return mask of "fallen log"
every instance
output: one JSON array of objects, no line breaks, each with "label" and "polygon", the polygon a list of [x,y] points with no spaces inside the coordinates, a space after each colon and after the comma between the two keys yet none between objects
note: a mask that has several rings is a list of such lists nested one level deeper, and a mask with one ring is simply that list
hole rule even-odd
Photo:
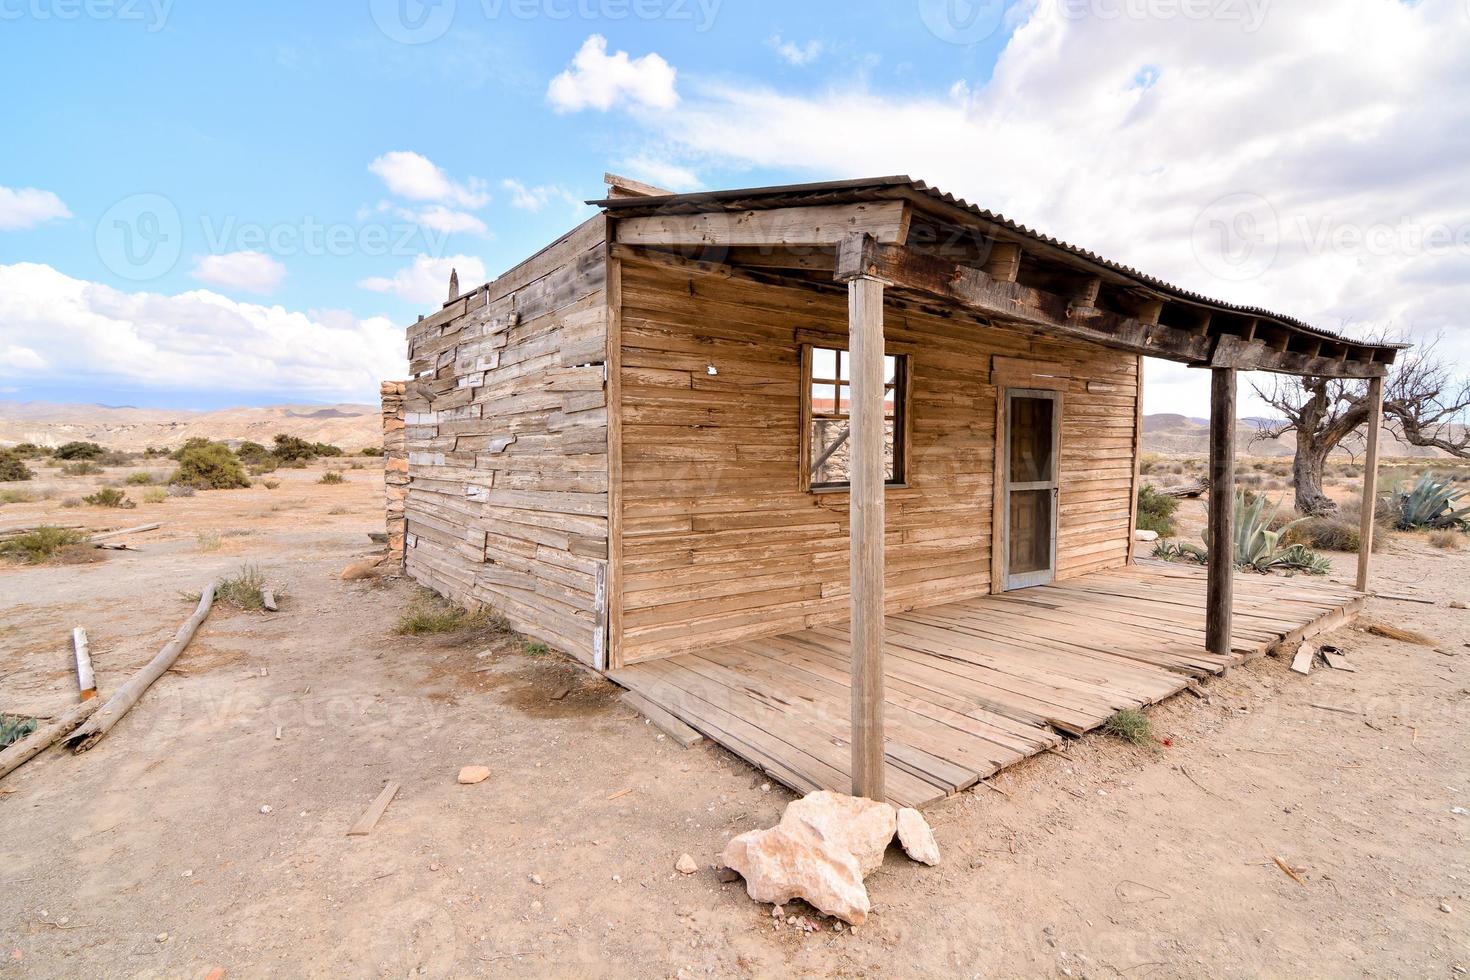
[{"label": "fallen log", "polygon": [[79,753],[92,747],[124,716],[154,682],[166,672],[190,641],[212,606],[218,582],[209,583],[202,592],[197,608],[176,633],[173,639],[146,665],[116,691],[93,717],[65,739],[65,744]]},{"label": "fallen log", "polygon": [[93,714],[101,704],[100,700],[94,698],[75,705],[57,719],[36,729],[29,735],[0,752],[0,780],[24,763],[69,733]]},{"label": "fallen log", "polygon": [[90,540],[94,543],[100,542],[111,538],[154,530],[162,526],[161,521],[128,528],[120,529],[92,535]]},{"label": "fallen log", "polygon": [[1177,498],[1198,498],[1209,490],[1208,482],[1202,481],[1194,484],[1188,484],[1172,487],[1154,487],[1155,492],[1161,495]]}]

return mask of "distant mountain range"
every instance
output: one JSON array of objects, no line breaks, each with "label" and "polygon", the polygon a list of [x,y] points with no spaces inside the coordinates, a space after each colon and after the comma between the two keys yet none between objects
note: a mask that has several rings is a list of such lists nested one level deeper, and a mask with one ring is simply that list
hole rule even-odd
[{"label": "distant mountain range", "polygon": [[[380,406],[363,404],[291,405],[233,408],[206,412],[58,403],[0,401],[0,446],[29,441],[52,446],[75,440],[95,441],[111,448],[138,452],[150,446],[174,447],[195,436],[236,443],[247,439],[266,444],[279,432],[313,441],[334,444],[350,451],[381,444]],[[1208,420],[1176,414],[1153,414],[1144,417],[1144,451],[1172,455],[1206,455],[1208,451]],[[1249,418],[1238,420],[1237,442],[1241,455],[1289,457],[1295,443],[1290,435],[1268,440],[1256,438],[1271,419]],[[1401,444],[1386,432],[1383,454],[1388,457],[1434,457],[1437,451]]]},{"label": "distant mountain range", "polygon": [[285,433],[311,441],[329,443],[353,451],[381,444],[381,411],[380,406],[348,403],[332,405],[284,405],[234,408],[205,412],[59,403],[0,401],[0,445],[28,442],[54,446],[73,440],[91,441],[119,450],[140,451],[150,446],[175,447],[196,436],[233,442],[248,440],[269,444],[277,433]]}]

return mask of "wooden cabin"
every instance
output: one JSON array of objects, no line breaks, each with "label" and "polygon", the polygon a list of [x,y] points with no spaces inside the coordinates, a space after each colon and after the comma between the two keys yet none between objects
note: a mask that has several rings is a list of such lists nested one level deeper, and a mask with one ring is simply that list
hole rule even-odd
[{"label": "wooden cabin", "polygon": [[[577,658],[635,691],[650,714],[710,736],[797,789],[829,787],[919,804],[943,796],[1124,707],[1158,700],[1199,676],[1345,620],[1362,600],[1354,590],[1231,575],[1229,548],[1215,549],[1210,571],[1138,561],[1134,540],[1145,354],[1195,365],[1214,391],[1212,479],[1232,485],[1235,371],[1258,370],[1369,379],[1376,391],[1398,348],[1357,342],[1278,314],[1211,301],[1041,234],[905,176],[677,195],[614,177],[600,213],[497,278],[450,300],[408,329],[410,376],[402,402],[407,461],[404,548],[407,574],[459,603],[494,606],[519,630]],[[1212,527],[1228,542],[1230,507],[1212,507]]]}]

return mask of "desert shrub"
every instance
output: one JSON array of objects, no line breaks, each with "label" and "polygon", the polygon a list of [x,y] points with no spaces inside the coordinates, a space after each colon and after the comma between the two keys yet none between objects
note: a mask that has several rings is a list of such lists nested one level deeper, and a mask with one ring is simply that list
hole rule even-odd
[{"label": "desert shrub", "polygon": [[280,463],[274,456],[266,455],[248,463],[247,468],[251,476],[257,476],[273,472],[279,467]]},{"label": "desert shrub", "polygon": [[13,450],[0,450],[0,482],[14,482],[33,479],[34,473]]},{"label": "desert shrub", "polygon": [[196,491],[194,487],[186,484],[171,483],[167,488],[167,494],[171,497],[190,497],[194,496]]},{"label": "desert shrub", "polygon": [[272,490],[277,489],[280,485],[280,481],[273,479],[267,479],[262,481],[262,485],[268,490]]},{"label": "desert shrub", "polygon": [[[1342,519],[1325,517],[1311,517],[1296,523],[1283,533],[1281,540],[1283,544],[1301,544],[1314,549],[1343,552],[1356,552],[1360,546],[1360,526]],[[1380,539],[1375,536],[1374,549],[1378,548]]]},{"label": "desert shrub", "polygon": [[145,503],[154,504],[164,503],[169,497],[168,491],[162,487],[153,487],[145,492],[142,499]]},{"label": "desert shrub", "polygon": [[364,469],[364,465],[359,462],[353,462],[349,465],[349,469],[359,471]]},{"label": "desert shrub", "polygon": [[54,458],[64,460],[86,460],[95,459],[104,455],[106,451],[102,446],[94,442],[72,441],[58,447],[51,453]]},{"label": "desert shrub", "polygon": [[1162,493],[1147,484],[1141,484],[1138,491],[1137,504],[1137,525],[1138,529],[1155,531],[1162,536],[1171,536],[1177,533],[1173,518],[1180,502],[1175,498]]},{"label": "desert shrub", "polygon": [[10,488],[8,489],[0,490],[0,504],[11,504],[32,502],[36,500],[38,496],[30,491],[21,489]]},{"label": "desert shrub", "polygon": [[524,651],[527,656],[535,657],[544,656],[550,653],[550,648],[546,643],[538,641],[525,643]]},{"label": "desert shrub", "polygon": [[1429,532],[1428,539],[1429,544],[1434,547],[1446,550],[1459,550],[1463,545],[1465,537],[1464,531],[1443,528]]},{"label": "desert shrub", "polygon": [[258,442],[244,440],[235,450],[236,455],[244,462],[253,463],[263,459],[271,455],[271,450]]},{"label": "desert shrub", "polygon": [[0,714],[0,749],[7,747],[29,735],[36,730],[38,723],[37,718],[8,714]]},{"label": "desert shrub", "polygon": [[191,437],[181,446],[169,454],[172,459],[179,461],[183,459],[184,454],[190,450],[211,445],[211,440],[204,437]]},{"label": "desert shrub", "polygon": [[1207,552],[1202,548],[1187,542],[1172,542],[1162,540],[1156,543],[1151,556],[1166,561],[1204,564],[1207,560]]},{"label": "desert shrub", "polygon": [[151,486],[155,481],[152,473],[139,471],[129,474],[124,481],[124,484],[138,486]]},{"label": "desert shrub", "polygon": [[1395,491],[1388,498],[1388,507],[1396,527],[1402,530],[1457,528],[1470,528],[1470,506],[1458,506],[1470,493],[1454,486],[1453,481],[1425,472],[1412,487]]},{"label": "desert shrub", "polygon": [[213,531],[201,531],[196,534],[196,544],[199,551],[204,552],[212,552],[217,551],[221,547],[222,539],[221,535],[217,532]]},{"label": "desert shrub", "polygon": [[62,500],[61,505],[64,508],[70,509],[82,506],[82,501],[79,497],[67,497]]},{"label": "desert shrub", "polygon": [[1149,746],[1153,744],[1154,738],[1150,719],[1142,711],[1135,709],[1123,709],[1108,718],[1103,727],[1104,732],[1139,746]]},{"label": "desert shrub", "polygon": [[[265,578],[258,566],[252,564],[243,565],[231,576],[221,581],[216,591],[217,600],[240,609],[250,611],[258,611],[264,609],[264,599],[262,593],[265,583]],[[285,594],[279,590],[275,590],[277,598]]]},{"label": "desert shrub", "polygon": [[169,451],[165,448],[149,446],[145,448],[143,455],[146,458],[155,458],[166,457],[170,455]]},{"label": "desert shrub", "polygon": [[29,442],[21,442],[9,450],[19,457],[25,459],[33,459],[51,455],[51,449]]},{"label": "desert shrub", "polygon": [[382,447],[378,446],[369,446],[361,449],[359,455],[367,457],[380,457],[384,455]]},{"label": "desert shrub", "polygon": [[34,564],[47,560],[64,548],[81,544],[86,541],[88,535],[78,530],[47,525],[43,525],[27,532],[0,540],[0,556],[12,561]]},{"label": "desert shrub", "polygon": [[343,450],[339,447],[334,445],[317,442],[312,444],[312,448],[317,456],[328,457],[339,457],[345,454]]},{"label": "desert shrub", "polygon": [[322,484],[341,484],[347,482],[345,477],[340,471],[330,470],[323,473],[318,482]]},{"label": "desert shrub", "polygon": [[126,466],[134,462],[136,457],[132,453],[116,450],[108,450],[94,460],[102,466]]},{"label": "desert shrub", "polygon": [[308,460],[304,458],[298,458],[296,459],[282,461],[280,465],[285,468],[292,469],[306,469],[308,466]]},{"label": "desert shrub", "polygon": [[94,475],[101,474],[104,469],[90,461],[85,460],[67,464],[61,467],[61,472],[65,475],[71,476]]},{"label": "desert shrub", "polygon": [[297,437],[282,433],[275,436],[272,454],[283,463],[287,463],[310,460],[318,454],[315,449],[315,445]]},{"label": "desert shrub", "polygon": [[110,508],[132,509],[137,506],[122,491],[112,487],[101,487],[93,494],[82,497],[85,503],[91,506]]},{"label": "desert shrub", "polygon": [[172,478],[171,483],[202,489],[229,489],[250,487],[250,482],[240,462],[224,443],[206,443],[188,446],[181,455],[179,468]]}]

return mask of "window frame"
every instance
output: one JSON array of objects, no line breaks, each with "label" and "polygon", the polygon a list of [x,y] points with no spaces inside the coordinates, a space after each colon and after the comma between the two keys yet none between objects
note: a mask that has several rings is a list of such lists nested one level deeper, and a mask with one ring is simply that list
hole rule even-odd
[{"label": "window frame", "polygon": [[[800,347],[800,425],[798,463],[799,489],[806,493],[850,493],[850,481],[838,483],[813,483],[811,468],[811,441],[812,423],[819,416],[813,411],[812,396],[814,351],[818,349],[830,350],[838,353],[839,363],[842,354],[851,354],[846,338],[833,337],[801,342]],[[901,489],[909,486],[910,469],[909,448],[911,443],[913,360],[908,350],[895,351],[890,349],[884,353],[895,359],[894,394],[894,476],[884,483],[885,489]],[[839,378],[822,380],[836,385],[840,396],[841,385],[852,383]],[[820,417],[851,417],[843,412]]]}]

